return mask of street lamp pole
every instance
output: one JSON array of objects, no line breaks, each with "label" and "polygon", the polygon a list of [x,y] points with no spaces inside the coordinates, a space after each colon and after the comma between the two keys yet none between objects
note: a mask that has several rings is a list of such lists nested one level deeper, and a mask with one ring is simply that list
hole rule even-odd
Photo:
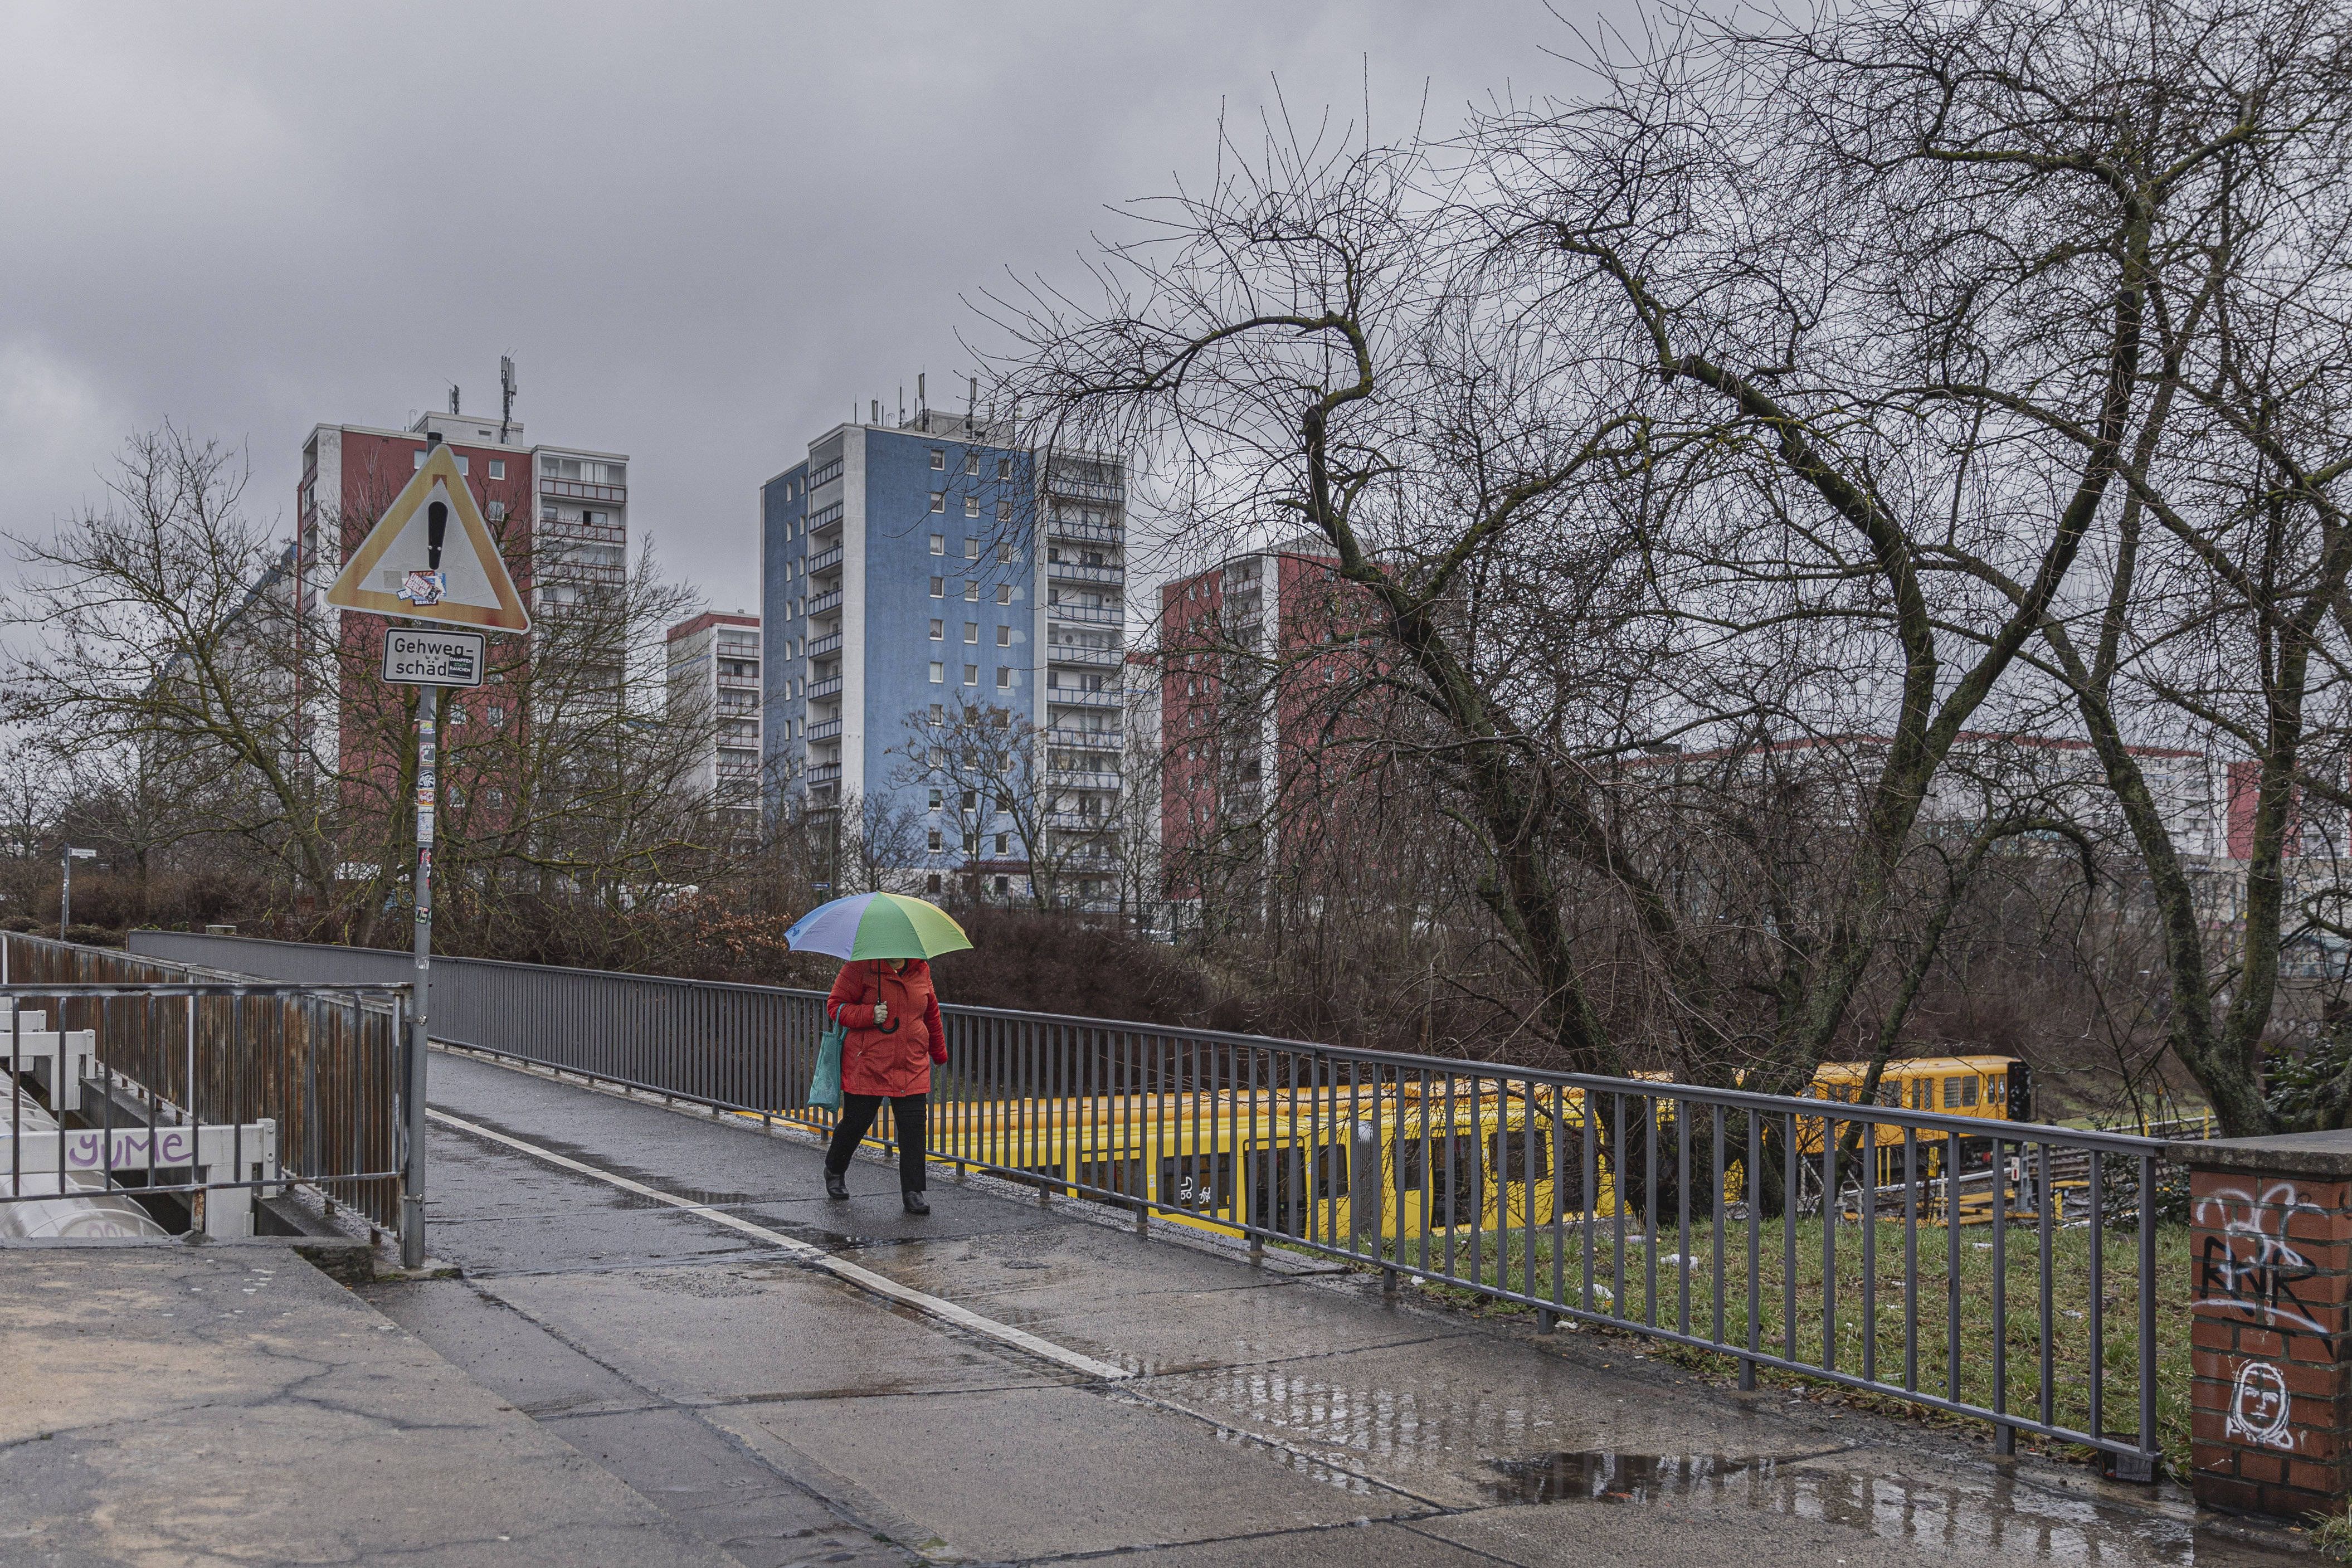
[{"label": "street lamp pole", "polygon": [[61,863],[62,878],[59,941],[67,940],[66,934],[70,923],[71,878],[73,860],[96,858],[96,849],[61,846]]}]

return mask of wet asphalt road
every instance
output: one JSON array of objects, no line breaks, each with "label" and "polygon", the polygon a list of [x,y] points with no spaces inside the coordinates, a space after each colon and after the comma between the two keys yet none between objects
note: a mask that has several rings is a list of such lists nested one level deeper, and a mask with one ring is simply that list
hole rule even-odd
[{"label": "wet asphalt road", "polygon": [[902,1215],[890,1168],[856,1167],[851,1205],[825,1202],[815,1147],[457,1057],[435,1055],[435,1108],[847,1258],[901,1283],[1133,1373],[1102,1381],[854,1287],[765,1242],[485,1139],[436,1125],[430,1150],[431,1249],[464,1277],[370,1289],[377,1308],[704,1541],[747,1565],[945,1560],[1034,1563],[1115,1553],[1156,1564],[1724,1563],[1861,1568],[1940,1556],[1971,1563],[2263,1563],[2279,1558],[2198,1531],[2183,1494],[2105,1486],[2081,1469],[2028,1459],[2004,1468],[1983,1443],[1788,1398],[1716,1391],[1596,1335],[1554,1333],[1383,1298],[1367,1278],[1153,1236],[935,1174],[929,1220]]}]

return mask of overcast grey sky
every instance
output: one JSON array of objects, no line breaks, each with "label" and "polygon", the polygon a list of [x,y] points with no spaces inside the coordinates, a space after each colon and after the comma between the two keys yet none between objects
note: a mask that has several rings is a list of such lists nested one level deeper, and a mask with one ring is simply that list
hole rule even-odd
[{"label": "overcast grey sky", "polygon": [[36,531],[89,497],[123,436],[163,420],[250,445],[255,510],[286,527],[302,437],[319,421],[396,426],[462,385],[467,408],[495,408],[499,353],[516,355],[530,437],[631,453],[633,527],[718,608],[757,609],[756,489],[824,427],[929,371],[936,401],[968,368],[956,335],[976,328],[964,300],[1013,268],[1067,278],[1112,204],[1160,192],[1209,163],[1218,114],[1253,122],[1278,82],[1294,117],[1359,118],[1368,88],[1376,135],[1402,133],[1428,105],[1432,128],[1450,130],[1472,98],[1567,85],[1544,49],[1567,44],[1561,23],[1535,0],[1331,4],[595,5],[9,5],[0,24],[0,526]]}]

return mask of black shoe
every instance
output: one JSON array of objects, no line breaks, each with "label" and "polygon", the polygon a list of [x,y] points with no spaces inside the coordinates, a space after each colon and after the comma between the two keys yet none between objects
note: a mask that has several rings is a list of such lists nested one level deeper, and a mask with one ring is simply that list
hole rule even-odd
[{"label": "black shoe", "polygon": [[838,1201],[846,1201],[850,1196],[844,1175],[828,1170],[824,1175],[827,1197]]},{"label": "black shoe", "polygon": [[919,1191],[904,1191],[902,1194],[905,1210],[908,1215],[919,1216],[929,1215],[930,1208],[923,1193]]}]

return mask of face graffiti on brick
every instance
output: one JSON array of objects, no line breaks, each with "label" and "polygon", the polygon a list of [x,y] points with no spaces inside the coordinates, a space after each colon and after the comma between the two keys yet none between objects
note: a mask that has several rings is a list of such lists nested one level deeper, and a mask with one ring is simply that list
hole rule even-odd
[{"label": "face graffiti on brick", "polygon": [[2258,1199],[2245,1188],[2224,1188],[2202,1197],[2194,1207],[2195,1225],[2210,1232],[2202,1244],[2194,1310],[2242,1314],[2253,1323],[2288,1335],[2328,1333],[2296,1296],[2296,1287],[2318,1270],[2285,1239],[2286,1226],[2296,1214],[2324,1216],[2324,1209],[2304,1198],[2294,1183],[2281,1182],[2266,1189]]},{"label": "face graffiti on brick", "polygon": [[2241,1366],[2235,1379],[2227,1421],[2228,1435],[2260,1446],[2292,1451],[2296,1444],[2290,1428],[2291,1399],[2284,1375],[2276,1365],[2265,1361],[2248,1361]]}]

